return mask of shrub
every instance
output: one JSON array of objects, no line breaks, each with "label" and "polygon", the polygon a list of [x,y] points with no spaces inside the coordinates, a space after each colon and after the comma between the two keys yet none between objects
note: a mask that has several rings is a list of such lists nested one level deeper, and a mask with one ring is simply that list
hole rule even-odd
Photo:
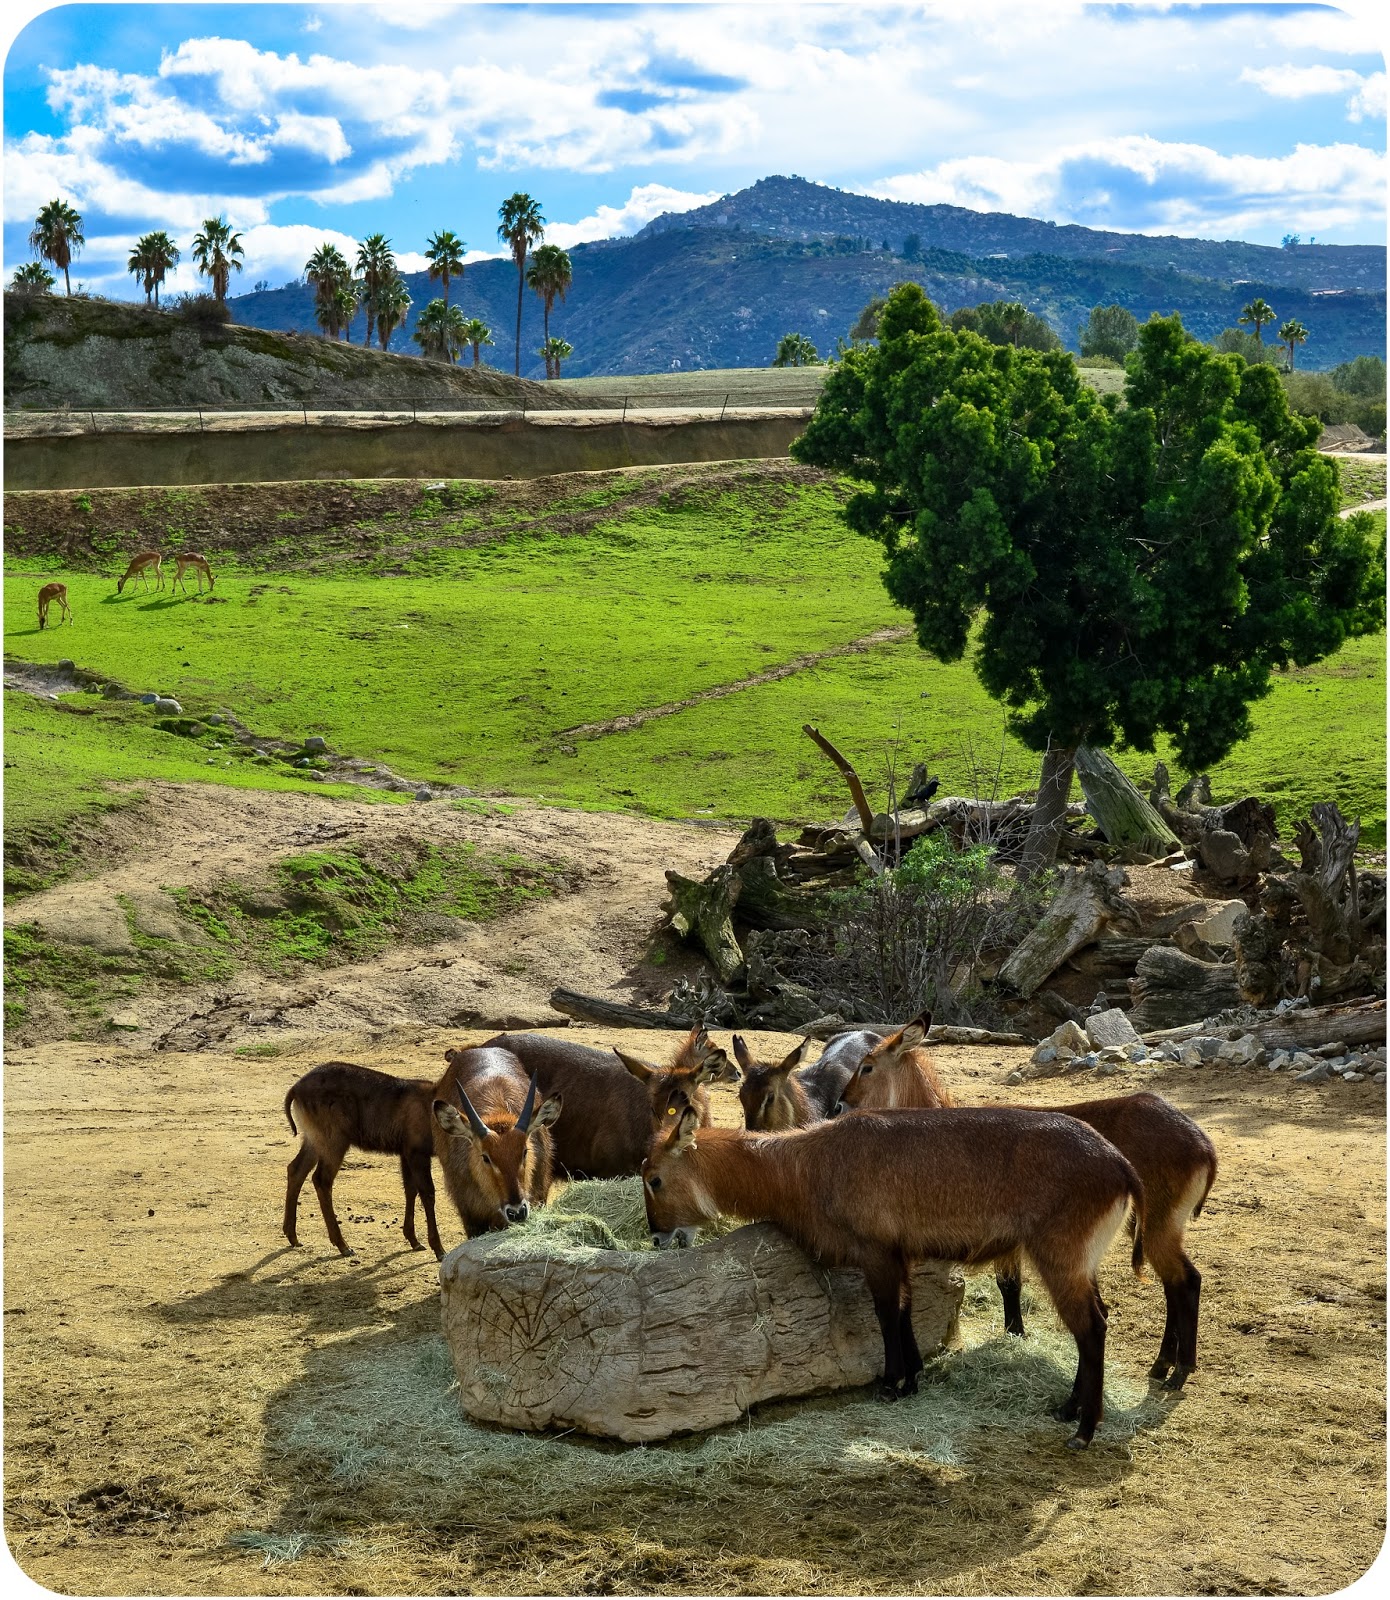
[{"label": "shrub", "polygon": [[182,319],[201,330],[210,330],[230,324],[233,320],[231,312],[224,302],[209,294],[183,294],[174,301],[171,309]]}]

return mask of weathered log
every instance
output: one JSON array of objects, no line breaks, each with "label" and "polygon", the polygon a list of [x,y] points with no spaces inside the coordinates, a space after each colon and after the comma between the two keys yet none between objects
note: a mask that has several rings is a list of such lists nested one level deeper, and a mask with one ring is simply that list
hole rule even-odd
[{"label": "weathered log", "polygon": [[[652,1440],[732,1422],[760,1401],[868,1384],[882,1369],[882,1338],[862,1273],[820,1269],[771,1224],[756,1224],[690,1250],[651,1252],[567,1245],[560,1259],[544,1233],[509,1230],[469,1241],[447,1254],[440,1266],[443,1327],[459,1379],[461,1405],[475,1419],[530,1431],[558,1427],[630,1441]],[[919,1348],[930,1355],[952,1335],[964,1291],[960,1268],[930,1261],[912,1273],[913,1323]]]},{"label": "weathered log", "polygon": [[1150,938],[1102,937],[1094,944],[1084,948],[1071,958],[1071,967],[1085,975],[1105,978],[1131,975],[1146,952],[1160,941]]},{"label": "weathered log", "polygon": [[1133,1005],[1130,1021],[1139,1032],[1175,1027],[1211,1016],[1242,1004],[1234,963],[1209,964],[1193,959],[1171,946],[1153,946],[1138,963],[1135,977],[1128,982]]},{"label": "weathered log", "polygon": [[682,1025],[668,1013],[635,1007],[557,987],[550,995],[549,1002],[553,1009],[580,1020],[621,1027],[635,1027],[661,1029],[674,1029]]},{"label": "weathered log", "polygon": [[816,895],[790,888],[781,881],[776,863],[770,855],[747,857],[737,866],[740,888],[737,898],[737,915],[740,922],[754,928],[773,930],[805,929],[818,926],[825,916],[824,903]]},{"label": "weathered log", "polygon": [[1237,980],[1243,1000],[1252,1005],[1262,1007],[1271,1005],[1290,989],[1293,973],[1283,951],[1288,926],[1263,913],[1247,913],[1236,923],[1234,953]]},{"label": "weathered log", "polygon": [[1075,747],[1054,745],[1050,739],[1043,758],[1039,785],[1027,836],[1022,849],[1019,870],[1020,877],[1026,880],[1051,867],[1054,863],[1067,812],[1075,766]]},{"label": "weathered log", "polygon": [[1105,751],[1081,745],[1077,750],[1075,761],[1077,774],[1091,815],[1095,818],[1108,843],[1116,847],[1132,846],[1153,857],[1162,857],[1181,847],[1182,841],[1155,808],[1120,770]]},{"label": "weathered log", "polygon": [[1123,876],[1118,868],[1108,871],[1095,862],[1082,869],[1071,872],[1042,918],[1001,967],[997,981],[1003,987],[1027,999],[1067,959],[1095,939],[1111,917],[1119,912],[1134,914],[1118,897],[1118,888]]},{"label": "weathered log", "polygon": [[834,764],[844,777],[849,788],[861,828],[867,837],[871,832],[873,814],[856,771],[846,758],[819,731],[809,724],[804,724],[802,730]]},{"label": "weathered log", "polygon": [[1319,803],[1312,807],[1312,822],[1300,821],[1294,836],[1302,857],[1302,869],[1289,875],[1287,881],[1302,904],[1308,923],[1307,941],[1313,953],[1339,966],[1350,964],[1359,948],[1362,933],[1355,876],[1354,855],[1359,840],[1360,822],[1347,823],[1334,803]]},{"label": "weathered log", "polygon": [[1321,1045],[1340,1042],[1352,1047],[1386,1042],[1386,1001],[1380,998],[1346,1004],[1291,1009],[1282,1014],[1242,1029],[1273,1049],[1314,1049]]},{"label": "weathered log", "polygon": [[726,864],[717,868],[699,883],[671,870],[664,874],[673,896],[667,906],[671,925],[681,937],[698,941],[709,957],[721,982],[727,985],[733,981],[743,967],[744,958],[733,928],[732,913],[740,894],[740,880],[733,868]]}]

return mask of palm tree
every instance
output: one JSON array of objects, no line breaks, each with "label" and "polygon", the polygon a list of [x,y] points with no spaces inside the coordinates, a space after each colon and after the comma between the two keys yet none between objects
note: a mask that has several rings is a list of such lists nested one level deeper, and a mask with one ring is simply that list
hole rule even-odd
[{"label": "palm tree", "polygon": [[812,365],[819,364],[818,350],[809,338],[800,333],[789,333],[780,340],[772,365],[778,367]]},{"label": "palm tree", "polygon": [[546,362],[546,372],[547,378],[559,379],[561,361],[573,355],[573,347],[560,336],[549,337],[537,353],[543,356]]},{"label": "palm tree", "polygon": [[361,282],[350,277],[338,285],[334,293],[334,307],[336,322],[343,340],[350,342],[350,326],[363,299]]},{"label": "palm tree", "polygon": [[477,368],[480,364],[480,347],[485,344],[490,346],[494,344],[490,329],[479,318],[472,318],[464,323],[461,331],[464,344],[471,345],[473,354],[473,366]]},{"label": "palm tree", "polygon": [[150,303],[152,293],[154,305],[158,306],[158,291],[167,274],[180,260],[180,252],[166,231],[155,231],[142,236],[137,240],[128,261],[128,270],[140,280],[146,296],[146,304]]},{"label": "palm tree", "polygon": [[1000,322],[1006,334],[1017,349],[1029,315],[1026,306],[1018,302],[1009,302],[999,308]]},{"label": "palm tree", "polygon": [[555,245],[542,244],[535,252],[526,280],[527,284],[542,300],[544,325],[543,344],[548,346],[550,342],[548,320],[555,298],[563,301],[572,282],[572,262],[567,252]]},{"label": "palm tree", "polygon": [[11,288],[16,291],[34,293],[49,293],[57,280],[40,262],[26,263],[16,270],[11,281]]},{"label": "palm tree", "polygon": [[402,325],[412,302],[405,280],[397,273],[393,281],[389,282],[379,291],[376,309],[376,329],[380,346],[384,352],[388,349],[390,338],[396,329]]},{"label": "palm tree", "polygon": [[356,260],[356,269],[361,278],[363,298],[367,314],[365,344],[371,345],[381,292],[397,277],[397,264],[389,240],[380,232],[367,237],[359,247]]},{"label": "palm tree", "polygon": [[1309,330],[1298,319],[1289,319],[1278,328],[1278,337],[1285,345],[1288,351],[1290,372],[1294,370],[1296,346],[1306,342],[1309,336]]},{"label": "palm tree", "polygon": [[1238,317],[1238,321],[1243,324],[1253,324],[1255,337],[1258,344],[1262,344],[1261,330],[1263,325],[1274,322],[1278,313],[1262,298],[1256,298],[1246,305]]},{"label": "palm tree", "polygon": [[453,277],[463,278],[464,266],[465,243],[451,231],[441,231],[430,237],[424,255],[430,263],[429,276],[431,282],[438,277],[442,282],[444,291],[443,300],[447,308],[450,282]]},{"label": "palm tree", "polygon": [[191,254],[200,274],[211,279],[214,294],[219,302],[225,301],[231,270],[243,270],[242,258],[243,250],[240,235],[234,233],[224,218],[220,216],[204,220],[202,231],[194,236]]},{"label": "palm tree", "polygon": [[424,309],[417,320],[414,337],[428,356],[452,362],[468,341],[465,335],[467,324],[459,307],[447,305],[443,298],[435,298]]},{"label": "palm tree", "polygon": [[351,280],[351,268],[341,252],[330,242],[319,247],[305,265],[305,277],[316,289],[315,317],[329,338],[338,338],[338,308],[335,301],[337,290]]},{"label": "palm tree", "polygon": [[505,200],[499,210],[498,237],[509,245],[518,270],[518,287],[514,373],[519,376],[522,311],[525,282],[525,266],[528,250],[543,238],[544,218],[540,215],[538,203],[527,194],[518,192]]},{"label": "palm tree", "polygon": [[85,243],[82,217],[73,207],[60,199],[54,199],[40,209],[29,237],[29,244],[36,254],[63,272],[67,295],[71,294],[69,267],[74,255]]}]

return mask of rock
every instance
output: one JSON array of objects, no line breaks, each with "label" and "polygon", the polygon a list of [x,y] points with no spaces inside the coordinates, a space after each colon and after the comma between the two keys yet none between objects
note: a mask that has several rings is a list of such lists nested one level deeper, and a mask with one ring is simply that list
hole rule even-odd
[{"label": "rock", "polygon": [[1070,1064],[1071,1069],[1076,1071],[1093,1070],[1099,1065],[1099,1056],[1093,1052],[1088,1052],[1073,1058]]},{"label": "rock", "polygon": [[1123,1057],[1116,1059],[1102,1059],[1097,1066],[1096,1071],[1098,1076],[1113,1076],[1122,1072],[1126,1064]]},{"label": "rock", "polygon": [[1353,1071],[1343,1074],[1343,1082],[1350,1083],[1362,1081],[1365,1075],[1359,1072]]},{"label": "rock", "polygon": [[1050,1041],[1060,1055],[1071,1056],[1086,1052],[1090,1046],[1090,1041],[1081,1027],[1073,1021],[1065,1021],[1050,1035]]},{"label": "rock", "polygon": [[62,658],[56,664],[57,670],[61,672],[74,673],[77,669],[74,661],[68,658]]},{"label": "rock", "polygon": [[302,748],[307,752],[314,754],[325,753],[328,749],[325,737],[314,735],[304,739]]},{"label": "rock", "polygon": [[156,712],[163,715],[182,715],[182,706],[177,700],[167,697],[156,697],[151,703]]},{"label": "rock", "polygon": [[311,770],[304,773],[303,776],[306,780],[320,782],[327,782],[326,775],[320,772]]},{"label": "rock", "polygon": [[1234,899],[1225,902],[1214,912],[1203,920],[1192,925],[1196,933],[1204,942],[1214,947],[1230,948],[1234,945],[1235,923],[1239,916],[1246,913],[1248,908],[1242,900]]},{"label": "rock", "polygon": [[1125,1012],[1117,1008],[1111,1008],[1088,1018],[1085,1030],[1090,1045],[1097,1048],[1128,1045],[1139,1041],[1139,1036]]},{"label": "rock", "polygon": [[1273,1053],[1268,1063],[1269,1071],[1281,1071],[1289,1065],[1292,1059],[1291,1053],[1285,1050],[1278,1050]]},{"label": "rock", "polygon": [[151,693],[143,693],[138,697],[141,704],[152,705],[156,703],[160,698],[157,694]]},{"label": "rock", "polygon": [[293,763],[293,766],[298,769],[306,769],[312,767],[312,762],[309,757],[305,756],[296,759]]},{"label": "rock", "polygon": [[1309,1053],[1324,1059],[1331,1059],[1347,1055],[1347,1047],[1344,1041],[1326,1044],[1313,1048]]},{"label": "rock", "polygon": [[1250,1035],[1244,1035],[1236,1040],[1225,1042],[1217,1058],[1225,1064],[1235,1066],[1255,1066],[1262,1065],[1266,1058],[1266,1052],[1259,1040]]},{"label": "rock", "polygon": [[1050,1039],[1044,1041],[1036,1047],[1030,1058],[1032,1064],[1041,1066],[1053,1063],[1058,1059],[1058,1050]]},{"label": "rock", "polygon": [[1015,1085],[1025,1081],[1023,1072],[1016,1069],[1008,1074],[1005,1081],[1010,1085]]},{"label": "rock", "polygon": [[1124,1046],[1112,1045],[1103,1048],[1097,1052],[1100,1061],[1126,1061],[1127,1059]]},{"label": "rock", "polygon": [[211,725],[221,725],[225,720],[224,716],[219,713],[214,713],[206,719]]},{"label": "rock", "polygon": [[1298,1075],[1320,1064],[1311,1053],[1299,1051],[1293,1054],[1289,1064],[1289,1069]]},{"label": "rock", "polygon": [[[755,1224],[693,1249],[652,1252],[566,1244],[558,1271],[554,1237],[513,1228],[469,1241],[451,1251],[440,1265],[443,1328],[458,1375],[461,1406],[477,1420],[530,1430],[559,1427],[636,1442],[730,1423],[763,1400],[864,1385],[882,1372],[882,1339],[862,1273],[820,1269],[771,1224]],[[963,1275],[955,1266],[930,1261],[912,1272],[914,1329],[923,1355],[930,1355],[953,1333],[963,1294]]]},{"label": "rock", "polygon": [[1387,1079],[1387,1072],[1384,1070],[1379,1070],[1373,1074],[1372,1081],[1376,1083],[1384,1083]]},{"label": "rock", "polygon": [[1332,1076],[1331,1070],[1325,1062],[1317,1062],[1307,1070],[1297,1073],[1295,1081],[1313,1084],[1325,1082]]},{"label": "rock", "polygon": [[415,791],[415,800],[421,802],[427,802],[432,801],[433,797],[432,791],[428,787],[423,787]]},{"label": "rock", "polygon": [[1194,1066],[1202,1066],[1217,1060],[1226,1044],[1224,1039],[1208,1036],[1199,1036],[1185,1042],[1182,1046],[1180,1058],[1185,1065]]},{"label": "rock", "polygon": [[1147,1047],[1140,1041],[1123,1047],[1125,1058],[1132,1063],[1141,1063],[1149,1058],[1149,1052]]}]

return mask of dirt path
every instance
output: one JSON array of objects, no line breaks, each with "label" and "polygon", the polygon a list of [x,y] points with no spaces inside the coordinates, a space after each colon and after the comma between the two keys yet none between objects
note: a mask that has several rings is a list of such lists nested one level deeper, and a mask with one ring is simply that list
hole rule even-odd
[{"label": "dirt path", "polygon": [[[401,1249],[399,1177],[387,1159],[352,1160],[339,1181],[339,1210],[358,1257],[330,1255],[311,1205],[303,1207],[303,1249],[287,1253],[277,1230],[285,1164],[293,1146],[278,1109],[286,1084],[325,1051],[412,1074],[468,1035],[420,1029],[325,1038],[275,1061],[53,1045],[9,1052],[5,1104],[6,1533],[17,1560],[37,1580],[64,1593],[248,1593],[1330,1593],[1368,1567],[1384,1530],[1385,1095],[1369,1084],[1313,1089],[1258,1072],[1217,1076],[1178,1068],[1153,1081],[1212,1131],[1222,1175],[1190,1244],[1204,1275],[1201,1369],[1180,1399],[1151,1403],[1127,1437],[1118,1403],[1086,1457],[1065,1453],[1057,1425],[982,1424],[961,1459],[932,1456],[934,1391],[887,1409],[857,1394],[770,1408],[721,1434],[623,1454],[573,1438],[530,1444],[497,1430],[472,1430],[483,1465],[452,1482],[430,1478],[431,1427],[466,1432],[446,1391],[433,1260]],[[1129,1278],[1118,1245],[1103,1269],[1111,1315],[1110,1384],[1140,1394],[1163,1319],[1158,1286]],[[1018,1053],[943,1051],[943,1067],[966,1100],[1056,1099],[1058,1084],[1004,1089]],[[985,1371],[1010,1355],[987,1280],[968,1304],[965,1330]],[[801,1470],[813,1426],[842,1417],[851,1442]],[[321,1463],[327,1417],[365,1429],[331,1472]],[[547,1509],[532,1509],[526,1486],[537,1461],[561,1478]],[[630,1474],[619,1495],[603,1488],[618,1465]],[[879,1444],[890,1424],[918,1447]],[[721,1090],[718,1120],[732,1121],[737,1104]],[[440,1209],[446,1244],[459,1238],[457,1221]],[[654,1055],[663,1041],[645,1033],[634,1047]]]}]

